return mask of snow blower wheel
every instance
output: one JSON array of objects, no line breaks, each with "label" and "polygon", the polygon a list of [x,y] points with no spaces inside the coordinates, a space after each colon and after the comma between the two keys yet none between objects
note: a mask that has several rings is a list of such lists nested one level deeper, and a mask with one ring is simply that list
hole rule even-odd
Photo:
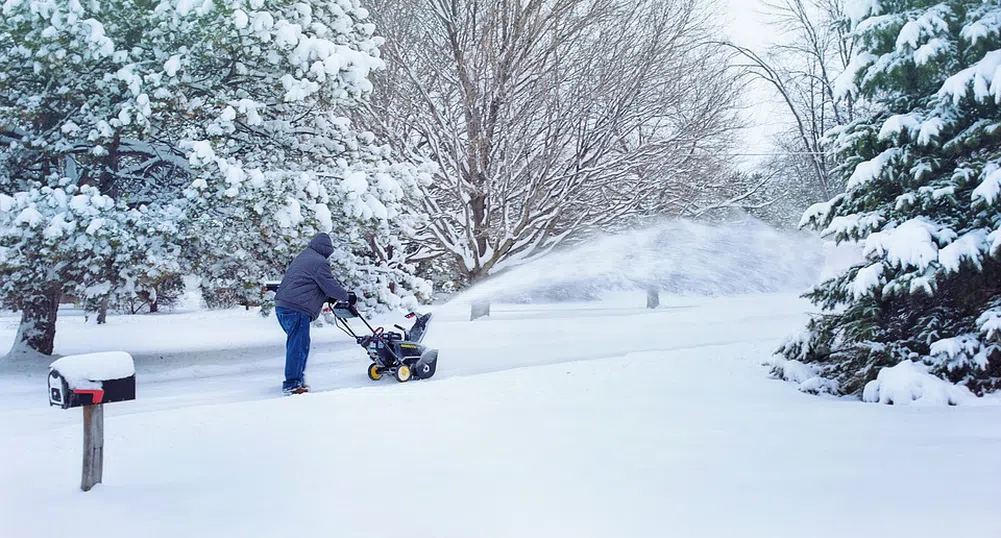
[{"label": "snow blower wheel", "polygon": [[400,365],[397,369],[395,375],[396,379],[400,382],[406,382],[411,379],[412,375],[410,368],[406,365]]},{"label": "snow blower wheel", "polygon": [[382,373],[378,365],[372,362],[368,369],[368,376],[371,380],[375,381],[379,381],[382,377]]}]

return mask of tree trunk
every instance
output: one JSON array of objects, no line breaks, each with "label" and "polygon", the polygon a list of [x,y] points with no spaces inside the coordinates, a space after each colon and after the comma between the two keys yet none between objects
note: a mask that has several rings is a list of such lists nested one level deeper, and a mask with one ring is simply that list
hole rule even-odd
[{"label": "tree trunk", "polygon": [[487,252],[488,238],[487,207],[488,202],[485,194],[478,193],[471,196],[470,203],[470,208],[472,213],[473,235],[477,257],[479,260],[478,266],[482,266],[487,261],[480,258]]},{"label": "tree trunk", "polygon": [[660,303],[659,292],[658,288],[654,287],[647,288],[647,308],[652,309],[658,308]]},{"label": "tree trunk", "polygon": [[97,318],[97,324],[105,324],[106,322],[107,314],[109,306],[110,294],[104,296],[101,300]]},{"label": "tree trunk", "polygon": [[15,340],[15,348],[21,347],[33,350],[46,355],[52,355],[54,347],[54,341],[59,302],[61,291],[57,286],[53,286],[40,295],[24,298],[22,316],[17,336]]},{"label": "tree trunk", "polygon": [[479,300],[471,302],[470,321],[472,321],[484,317],[490,317],[490,300]]},{"label": "tree trunk", "polygon": [[159,308],[158,307],[158,302],[154,301],[150,303],[149,310],[150,313],[157,313]]}]

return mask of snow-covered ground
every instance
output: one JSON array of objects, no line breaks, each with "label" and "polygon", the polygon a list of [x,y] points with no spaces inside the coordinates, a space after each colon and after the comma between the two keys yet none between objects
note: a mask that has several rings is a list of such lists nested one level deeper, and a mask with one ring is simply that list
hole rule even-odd
[{"label": "snow-covered ground", "polygon": [[[545,305],[494,305],[491,319],[468,322],[466,310],[439,308],[426,343],[442,349],[438,373],[432,380],[399,384],[394,380],[368,381],[364,353],[331,327],[313,331],[314,349],[307,375],[317,394],[281,398],[282,334],[275,321],[239,310],[112,318],[107,326],[85,328],[81,318],[65,315],[59,326],[58,354],[125,349],[136,356],[138,400],[107,405],[104,483],[86,494],[79,490],[81,413],[46,407],[45,363],[0,364],[0,536],[25,537],[96,533],[109,537],[202,536],[276,536],[291,532],[319,536],[453,537],[790,536],[1001,536],[1001,517],[995,502],[1001,492],[1001,405],[926,408],[896,407],[804,395],[791,384],[768,379],[760,363],[802,322],[808,305],[791,293],[710,298],[668,298],[656,313],[642,308],[642,294],[625,294],[601,303]],[[5,318],[0,345],[13,339],[14,318]]]}]

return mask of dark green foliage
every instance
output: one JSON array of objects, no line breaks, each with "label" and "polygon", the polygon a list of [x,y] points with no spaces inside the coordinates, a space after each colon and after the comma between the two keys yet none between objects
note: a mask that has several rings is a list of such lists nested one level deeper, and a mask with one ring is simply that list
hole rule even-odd
[{"label": "dark green foliage", "polygon": [[810,321],[806,331],[781,347],[783,357],[813,365],[822,377],[837,381],[840,393],[858,395],[882,368],[910,360],[927,364],[929,373],[966,386],[978,394],[1001,389],[1001,172],[1001,74],[991,83],[1001,64],[992,54],[1001,47],[1001,6],[996,2],[959,1],[955,2],[898,1],[881,3],[882,11],[859,21],[862,67],[855,79],[859,93],[873,100],[880,112],[832,133],[848,186],[843,194],[808,211],[803,221],[839,241],[857,241],[863,245],[866,261],[813,288],[806,296],[824,310]]}]

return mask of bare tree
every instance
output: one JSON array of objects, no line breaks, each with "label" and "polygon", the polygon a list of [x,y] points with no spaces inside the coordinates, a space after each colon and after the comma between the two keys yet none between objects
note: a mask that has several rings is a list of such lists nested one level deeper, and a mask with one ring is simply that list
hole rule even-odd
[{"label": "bare tree", "polygon": [[788,38],[787,42],[775,45],[762,53],[731,43],[727,44],[746,61],[747,73],[768,83],[778,92],[792,118],[789,133],[783,133],[775,143],[781,155],[765,164],[771,168],[784,168],[790,180],[807,178],[814,188],[817,198],[829,199],[839,188],[831,171],[831,159],[825,146],[825,134],[832,128],[849,123],[855,116],[855,102],[851,95],[838,95],[835,90],[835,80],[843,72],[850,61],[853,41],[844,10],[845,0],[774,0],[765,4],[769,10],[775,27]]},{"label": "bare tree", "polygon": [[411,160],[438,163],[434,184],[426,188],[420,210],[430,218],[414,260],[443,255],[455,258],[465,279],[474,280],[545,253],[579,232],[624,224],[650,214],[693,214],[692,190],[718,176],[720,147],[734,126],[735,83],[721,46],[711,45],[713,12],[702,0],[372,0],[372,7],[380,33],[388,38],[382,49],[388,66],[376,79],[376,96],[368,110],[383,132]]}]

